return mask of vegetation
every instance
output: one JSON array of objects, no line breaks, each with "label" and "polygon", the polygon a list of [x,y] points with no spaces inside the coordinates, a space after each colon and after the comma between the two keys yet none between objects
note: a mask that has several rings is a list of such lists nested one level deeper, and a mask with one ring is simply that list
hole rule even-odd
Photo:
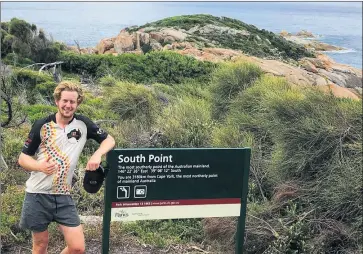
[{"label": "vegetation", "polygon": [[9,22],[1,22],[1,56],[4,61],[4,63],[16,66],[25,66],[35,62],[38,63],[46,63],[53,62],[57,60],[61,51],[65,49],[65,45],[48,39],[45,33],[42,29],[37,29],[36,25],[27,23],[26,21],[14,18]]},{"label": "vegetation", "polygon": [[[141,28],[151,27],[155,29],[159,29],[165,27],[172,27],[180,29],[189,30],[195,27],[201,28],[207,25],[237,30],[240,34],[230,33],[226,30],[220,31],[212,31],[200,34],[200,29],[188,36],[187,40],[199,42],[207,40],[223,48],[229,48],[243,51],[244,53],[259,57],[269,57],[285,59],[292,59],[297,60],[303,57],[310,57],[313,55],[302,46],[286,40],[282,37],[264,29],[261,30],[254,26],[245,23],[239,20],[226,17],[216,17],[211,15],[201,14],[196,15],[186,15],[170,17],[130,29],[129,31],[135,31]],[[208,44],[203,43],[203,45],[208,46]]]},{"label": "vegetation", "polygon": [[[283,78],[266,75],[255,65],[243,62],[232,62],[217,64],[197,61],[191,58],[168,52],[152,52],[145,55],[124,54],[117,57],[102,55],[78,55],[62,51],[59,58],[64,60],[65,79],[82,80],[84,72],[95,77],[84,87],[86,98],[79,108],[79,113],[85,114],[97,122],[116,139],[116,146],[124,148],[175,147],[252,147],[246,230],[245,253],[360,253],[362,249],[362,171],[362,100],[340,99],[311,87],[292,86]],[[18,228],[25,182],[29,175],[17,165],[17,158],[33,122],[55,111],[51,96],[55,84],[51,75],[27,69],[20,69],[16,63],[4,72],[1,87],[19,111],[3,129],[1,140],[3,157],[9,169],[0,170],[1,192],[1,215],[0,234],[3,250],[12,246],[30,246],[30,233]],[[149,221],[112,224],[111,242],[115,243],[136,238],[139,243],[156,245],[161,248],[179,244],[190,243],[211,246],[211,252],[228,253],[234,251],[236,219],[228,218]],[[88,158],[98,146],[89,140],[79,162],[77,173],[78,180],[74,185],[72,194],[82,215],[102,215],[103,203],[103,188],[95,196],[85,192],[81,181]],[[160,21],[171,26],[185,21],[185,29],[197,25],[211,24],[214,19],[210,16],[196,15],[189,20],[185,17],[177,17]],[[13,25],[33,29],[20,21],[11,25],[3,22],[0,27],[16,38],[25,37]],[[100,239],[100,226],[85,225],[87,239]],[[59,233],[53,223],[50,228],[57,244],[49,247],[59,253]],[[237,28],[244,25],[233,20],[224,18],[214,20]],[[245,30],[257,29],[245,24]],[[32,56],[17,52],[18,57]],[[25,122],[19,121],[26,115]]]},{"label": "vegetation", "polygon": [[155,83],[178,84],[187,79],[194,79],[201,82],[208,81],[210,73],[214,70],[215,64],[208,62],[202,62],[188,56],[183,56],[174,52],[151,52],[145,55],[140,55],[129,53],[116,56],[108,55],[81,55],[71,52],[63,52],[60,59],[65,62],[61,67],[66,71],[81,74],[86,73],[95,77],[100,78],[106,76],[111,76],[118,79],[126,80],[138,83],[150,84]]}]

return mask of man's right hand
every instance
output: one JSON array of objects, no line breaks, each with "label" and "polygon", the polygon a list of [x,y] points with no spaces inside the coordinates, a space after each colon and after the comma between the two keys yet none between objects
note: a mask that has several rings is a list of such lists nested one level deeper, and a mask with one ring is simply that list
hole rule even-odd
[{"label": "man's right hand", "polygon": [[54,161],[51,161],[52,158],[49,156],[48,158],[39,162],[38,163],[38,167],[39,171],[45,173],[47,175],[51,175],[55,173],[57,169],[56,164]]}]

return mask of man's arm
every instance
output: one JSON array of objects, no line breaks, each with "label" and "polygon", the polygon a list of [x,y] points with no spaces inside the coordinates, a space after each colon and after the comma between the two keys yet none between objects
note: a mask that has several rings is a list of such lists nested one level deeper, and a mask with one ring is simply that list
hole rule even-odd
[{"label": "man's arm", "polygon": [[100,146],[90,158],[87,164],[86,169],[86,170],[90,170],[92,171],[97,169],[101,162],[103,154],[104,155],[111,150],[115,146],[115,142],[114,138],[110,135],[108,134],[106,139],[101,142],[100,145]]},{"label": "man's arm", "polygon": [[50,161],[51,157],[48,157],[47,159],[40,161],[35,160],[34,158],[22,152],[19,157],[18,160],[19,165],[23,168],[28,171],[39,171],[45,173],[46,175],[50,175],[56,172],[56,165],[54,162]]}]

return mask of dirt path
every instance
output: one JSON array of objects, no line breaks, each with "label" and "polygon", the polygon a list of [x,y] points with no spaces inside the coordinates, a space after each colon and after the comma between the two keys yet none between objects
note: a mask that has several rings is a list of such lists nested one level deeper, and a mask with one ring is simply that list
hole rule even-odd
[{"label": "dirt path", "polygon": [[[125,243],[123,244],[110,244],[110,249],[109,254],[163,254],[167,253],[180,254],[199,254],[203,253],[216,254],[223,253],[216,251],[210,250],[210,247],[203,250],[203,246],[189,245],[175,245],[164,248],[152,247],[154,246],[138,244],[140,245]],[[102,243],[98,241],[87,241],[86,244],[86,254],[102,254]],[[31,245],[21,245],[23,246],[18,246],[2,251],[1,254],[31,254]],[[62,249],[58,246],[53,246],[48,249],[48,254],[59,254]],[[225,254],[229,254],[227,252],[223,252]]]}]

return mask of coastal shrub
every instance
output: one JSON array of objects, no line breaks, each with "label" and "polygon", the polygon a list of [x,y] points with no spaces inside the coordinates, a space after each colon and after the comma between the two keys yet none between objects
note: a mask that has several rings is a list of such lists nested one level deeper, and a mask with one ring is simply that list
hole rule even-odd
[{"label": "coastal shrub", "polygon": [[297,177],[301,179],[310,179],[315,176],[317,172],[326,172],[331,171],[329,165],[335,157],[338,151],[343,151],[347,148],[361,143],[362,120],[361,115],[362,111],[360,102],[347,99],[341,99],[337,98],[332,95],[328,95],[315,89],[307,89],[304,93],[298,94],[287,91],[284,93],[277,94],[266,101],[266,107],[270,109],[271,117],[274,121],[270,126],[270,130],[276,143],[281,144],[281,156],[278,160],[276,171],[283,175]]},{"label": "coastal shrub", "polygon": [[154,82],[157,82],[167,84],[175,84],[182,83],[186,79],[194,79],[200,82],[205,82],[209,80],[209,74],[213,71],[215,64],[205,61],[205,62],[196,60],[195,58],[188,56],[184,56],[174,52],[168,51],[164,51],[160,52],[151,52],[146,55],[146,64],[149,68],[148,69],[148,73]]},{"label": "coastal shrub", "polygon": [[150,88],[145,86],[127,82],[119,82],[116,86],[111,88],[105,89],[105,94],[109,95],[107,105],[107,109],[117,114],[119,118],[123,120],[127,119],[131,119],[138,118],[146,120],[147,123],[152,123],[154,119],[158,105],[154,92]]},{"label": "coastal shrub", "polygon": [[[1,56],[6,58],[9,65],[11,59],[7,58],[6,56],[11,53],[15,53],[20,60],[25,59],[30,59],[31,62],[44,63],[54,62],[54,61],[58,60],[60,52],[66,48],[65,44],[58,42],[53,42],[53,40],[46,37],[45,32],[41,29],[37,29],[36,25],[32,24],[20,19],[12,18],[10,22],[2,22],[2,31],[4,34],[1,39],[1,47],[2,49]],[[17,61],[18,66],[24,66],[23,61]]]},{"label": "coastal shrub", "polygon": [[[197,25],[198,25],[202,26],[207,24],[210,23],[211,18],[215,18],[211,15],[202,14],[199,14],[195,15],[186,15],[169,17],[155,22],[150,23],[146,23],[146,24],[137,28],[135,28],[136,30],[145,27],[178,27],[182,29],[188,30],[193,27]],[[134,30],[129,30],[132,31]]]},{"label": "coastal shrub", "polygon": [[[300,252],[321,253],[336,249],[338,243],[342,252],[359,249],[357,243],[362,240],[357,233],[360,227],[357,221],[363,214],[359,205],[362,201],[360,186],[362,179],[361,169],[362,163],[358,156],[361,152],[362,113],[361,102],[349,99],[341,99],[309,87],[296,87],[288,84],[286,79],[262,75],[253,85],[237,95],[232,101],[224,122],[213,131],[212,145],[221,146],[237,146],[243,143],[242,137],[249,132],[253,138],[250,183],[259,187],[253,196],[254,204],[264,204],[261,192],[267,199],[271,199],[269,213],[255,213],[251,214],[266,221],[276,231],[277,235],[263,233],[258,229],[261,222],[253,220],[247,222],[249,240],[246,247],[252,252],[262,252],[273,253],[273,249],[286,253]],[[327,219],[332,224],[341,223],[350,233],[339,231],[333,234],[327,234],[330,226],[322,226]],[[297,181],[297,187],[290,187],[285,190],[279,186]],[[263,241],[267,244],[257,249],[263,235],[267,236]],[[285,203],[284,199],[290,199],[289,209],[283,208]],[[305,221],[297,221],[291,224],[287,224],[295,218],[305,218]],[[319,245],[315,238],[325,239],[324,246]],[[314,210],[313,214],[306,213]],[[293,209],[295,215],[290,214]]]},{"label": "coastal shrub", "polygon": [[13,74],[13,78],[15,79],[16,83],[25,83],[26,85],[26,89],[34,89],[36,85],[41,83],[52,82],[54,78],[50,75],[46,75],[48,74],[41,73],[27,69],[14,69]]},{"label": "coastal shrub", "polygon": [[117,79],[115,77],[111,76],[105,76],[101,78],[100,77],[99,84],[102,86],[110,87],[111,86],[115,86],[117,82]]},{"label": "coastal shrub", "polygon": [[212,109],[213,117],[217,119],[221,119],[228,112],[231,101],[237,96],[239,92],[244,90],[251,86],[255,80],[259,78],[262,74],[262,70],[257,66],[253,64],[245,62],[237,62],[233,63],[229,62],[220,66],[212,75],[211,87],[212,101]]},{"label": "coastal shrub", "polygon": [[34,63],[31,59],[20,56],[18,54],[14,53],[8,53],[2,60],[6,65],[10,65],[18,67],[25,67]]},{"label": "coastal shrub", "polygon": [[132,82],[149,84],[156,83],[172,84],[181,83],[186,79],[194,79],[205,82],[209,80],[209,75],[216,65],[212,63],[199,61],[191,57],[181,55],[176,52],[151,52],[144,55],[140,55],[129,53],[122,54],[117,56],[109,55],[80,55],[73,52],[62,52],[61,56],[61,60],[65,62],[61,67],[66,71],[71,72],[75,72],[79,74],[85,73],[99,78],[104,76],[111,75],[116,78],[122,80],[127,80]]},{"label": "coastal shrub", "polygon": [[10,246],[10,245],[23,243],[27,239],[30,237],[30,232],[19,229],[18,224],[20,220],[21,211],[25,193],[23,189],[15,186],[9,186],[5,192],[1,193],[1,211],[0,216],[1,220],[0,227],[0,235],[2,243],[2,247]]},{"label": "coastal shrub", "polygon": [[242,131],[235,125],[228,125],[224,124],[226,125],[221,125],[213,129],[211,143],[213,147],[224,147],[229,148],[248,147],[252,147],[254,138],[252,134],[247,132]]},{"label": "coastal shrub", "polygon": [[118,119],[117,114],[111,111],[107,108],[107,103],[103,97],[95,97],[91,95],[86,92],[85,95],[85,99],[79,106],[77,110],[77,113],[82,114],[95,121],[98,120],[107,120]]},{"label": "coastal shrub", "polygon": [[27,105],[23,106],[23,110],[27,116],[28,120],[32,123],[36,122],[35,121],[45,117],[49,115],[49,114],[56,113],[57,111],[57,106],[39,104],[35,104],[33,105]]},{"label": "coastal shrub", "polygon": [[159,247],[164,247],[169,246],[173,244],[181,243],[202,242],[204,238],[204,235],[202,227],[202,221],[199,219],[174,219],[170,220],[151,220],[139,221],[123,223],[118,223],[116,227],[120,228],[123,233],[133,232],[133,234],[139,237],[143,243],[148,244]]},{"label": "coastal shrub", "polygon": [[35,87],[35,92],[37,92],[42,95],[44,99],[45,99],[49,102],[53,102],[54,101],[53,94],[55,87],[56,89],[57,83],[53,81],[49,81],[42,83],[38,83]]},{"label": "coastal shrub", "polygon": [[[279,94],[293,89],[289,84],[285,78],[269,76],[270,75],[264,75],[257,79],[252,86],[238,94],[230,103],[228,115],[226,117],[226,121],[228,124],[235,125],[241,130],[252,132],[257,139],[262,141],[268,146],[272,145],[271,137],[269,127],[270,120],[269,107],[265,102],[272,96],[278,96]],[[302,96],[300,92],[296,91],[297,96]]]},{"label": "coastal shrub", "polygon": [[319,211],[325,216],[337,220],[346,222],[352,225],[363,216],[362,206],[361,208],[362,201],[361,184],[363,180],[361,169],[362,167],[362,163],[360,156],[362,153],[362,147],[360,144],[356,144],[353,153],[349,155],[346,154],[346,149],[343,150],[344,155],[341,159],[338,151],[329,168],[329,173],[320,173],[318,178],[322,180],[321,185],[315,184],[311,190],[313,191],[312,200],[315,203],[321,205]]},{"label": "coastal shrub", "polygon": [[97,71],[97,67],[102,66],[103,61],[105,61],[105,59],[110,58],[110,56],[105,54],[106,55],[89,55],[81,54],[81,55],[77,53],[69,51],[62,51],[60,55],[60,61],[63,61],[62,68],[65,72],[81,74],[86,72],[87,73],[95,76]]},{"label": "coastal shrub", "polygon": [[6,163],[8,164],[9,168],[16,168],[17,164],[18,157],[21,151],[28,134],[30,130],[31,126],[27,125],[21,125],[20,127],[16,128],[5,128],[2,130],[3,132],[1,148],[2,156],[3,156]]},{"label": "coastal shrub", "polygon": [[211,97],[208,89],[208,85],[192,80],[188,80],[180,84],[174,84],[173,86],[157,83],[152,84],[153,89],[154,89],[158,96],[160,101],[161,101],[166,105],[173,102],[179,98],[187,97],[188,96],[199,99],[204,99],[210,101]]},{"label": "coastal shrub", "polygon": [[164,109],[162,113],[157,119],[156,128],[160,130],[163,136],[163,145],[167,147],[206,147],[210,146],[210,136],[214,123],[211,118],[210,107],[210,103],[204,100],[186,97],[171,105]]},{"label": "coastal shrub", "polygon": [[12,18],[8,26],[8,32],[22,41],[26,43],[27,42],[31,39],[32,31],[32,25],[23,20],[15,18]]},{"label": "coastal shrub", "polygon": [[[3,59],[7,54],[11,53],[11,48],[14,41],[14,36],[10,34],[8,34],[5,30],[1,29],[1,55]],[[14,52],[13,54],[15,54]]]},{"label": "coastal shrub", "polygon": [[[38,101],[37,97],[39,97],[39,92],[48,93],[50,88],[53,86],[49,84],[55,83],[52,76],[44,73],[38,73],[37,71],[33,71],[28,69],[15,69],[12,74],[12,81],[14,89],[22,89],[26,91],[27,100],[30,104],[34,104]],[[35,89],[38,84],[44,84],[39,86],[39,89]]]}]

